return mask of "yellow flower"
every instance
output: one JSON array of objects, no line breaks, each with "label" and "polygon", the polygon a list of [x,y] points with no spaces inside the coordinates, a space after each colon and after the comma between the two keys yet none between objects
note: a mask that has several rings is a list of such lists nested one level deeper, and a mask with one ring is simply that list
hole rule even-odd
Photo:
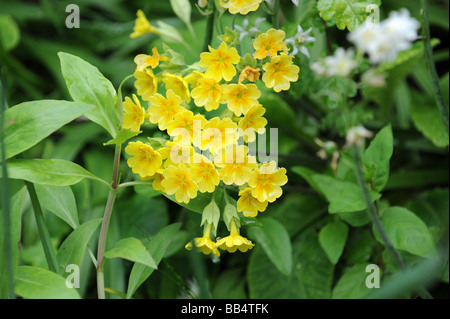
[{"label": "yellow flower", "polygon": [[252,196],[252,190],[249,186],[239,191],[239,198],[237,202],[237,208],[238,212],[243,212],[243,215],[247,217],[256,217],[259,212],[264,212],[268,205],[268,201],[261,202],[256,198]]},{"label": "yellow flower", "polygon": [[133,131],[138,132],[145,119],[145,114],[146,116],[145,110],[141,105],[139,100],[135,94],[132,94],[133,102],[129,97],[125,97],[125,101],[123,103],[124,114],[123,117],[124,122],[123,123],[123,129],[129,129]]},{"label": "yellow flower", "polygon": [[160,154],[156,151],[148,144],[138,141],[136,142],[130,142],[125,149],[126,153],[132,156],[127,160],[128,166],[132,168],[133,173],[139,174],[140,178],[144,178],[152,176],[159,170],[162,164],[162,158]]},{"label": "yellow flower", "polygon": [[164,192],[165,194],[165,189],[161,184],[161,182],[164,178],[163,173],[162,175],[163,170],[161,170],[160,174],[159,172],[154,175],[154,177],[153,181],[152,186],[155,190]]},{"label": "yellow flower", "polygon": [[154,69],[155,68],[159,65],[160,57],[156,47],[155,46],[152,50],[153,55],[140,54],[138,55],[134,58],[134,62],[136,63],[138,71],[142,71],[149,66]]},{"label": "yellow flower", "polygon": [[165,84],[166,91],[167,90],[173,90],[175,94],[179,96],[185,101],[188,103],[190,102],[190,93],[188,84],[183,78],[180,74],[175,74],[167,73],[167,72],[163,74],[163,80],[162,80]]},{"label": "yellow flower", "polygon": [[222,95],[222,102],[227,103],[228,109],[232,111],[236,116],[240,116],[242,114],[246,114],[249,109],[253,106],[258,104],[258,98],[262,95],[255,84],[230,84],[228,85],[222,85],[223,94]]},{"label": "yellow flower", "polygon": [[226,148],[222,149],[220,153],[215,158],[214,164],[220,168],[219,175],[224,184],[229,185],[234,184],[240,186],[248,182],[254,170],[258,168],[255,158],[247,155],[248,151],[248,146],[243,146],[231,145]]},{"label": "yellow flower", "polygon": [[[207,223],[205,227],[203,236],[201,237],[194,238],[194,244],[198,249],[200,251],[204,254],[207,255],[211,253],[212,253],[218,257],[220,256],[220,254],[217,248],[215,243],[211,240],[210,235],[212,224],[208,223]],[[191,250],[192,248],[192,242],[190,242],[184,246],[187,250]]]},{"label": "yellow flower", "polygon": [[292,62],[293,57],[285,54],[281,54],[281,55],[274,58],[263,66],[265,72],[262,78],[265,84],[269,88],[273,88],[275,92],[279,92],[283,90],[289,90],[290,86],[290,82],[294,82],[298,80],[300,68]]},{"label": "yellow flower", "polygon": [[254,106],[247,112],[243,118],[241,118],[237,126],[242,129],[244,134],[244,142],[253,142],[256,140],[256,136],[255,132],[262,133],[265,131],[260,131],[260,129],[264,129],[267,124],[267,120],[263,116],[266,110],[260,104]]},{"label": "yellow flower", "polygon": [[142,71],[135,71],[133,75],[137,79],[134,84],[134,85],[137,90],[137,94],[145,101],[149,101],[150,97],[156,93],[157,89],[158,82],[156,77],[151,69],[145,69]]},{"label": "yellow flower", "polygon": [[272,28],[265,33],[260,34],[255,40],[253,44],[255,51],[253,55],[255,59],[263,59],[267,57],[273,58],[278,55],[278,51],[288,52],[287,44],[283,41],[285,37],[285,32],[282,30],[277,30]]},{"label": "yellow flower", "polygon": [[239,77],[238,83],[240,84],[246,79],[249,81],[254,83],[255,82],[260,78],[260,68],[254,69],[249,66],[246,66],[242,71]]},{"label": "yellow flower", "polygon": [[189,203],[190,199],[197,197],[198,185],[194,182],[192,174],[186,165],[181,163],[177,166],[171,165],[165,169],[163,173],[165,179],[161,181],[161,185],[164,187],[165,191],[169,196],[175,194],[175,199],[179,202]]},{"label": "yellow flower", "polygon": [[196,88],[198,84],[198,80],[204,77],[205,75],[202,73],[198,71],[195,70],[183,78],[185,79],[184,80],[190,84],[191,89],[195,89]]},{"label": "yellow flower", "polygon": [[247,15],[248,13],[252,11],[256,11],[259,7],[260,3],[264,0],[220,0],[220,4],[223,8],[228,9],[231,14],[235,14],[239,13],[243,15]]},{"label": "yellow flower", "polygon": [[288,180],[286,174],[286,169],[282,168],[276,169],[276,164],[274,161],[264,164],[258,169],[254,170],[247,184],[252,188],[252,196],[256,198],[261,202],[268,201],[272,203],[273,202],[282,195],[282,191],[281,186],[285,185]]},{"label": "yellow flower", "polygon": [[204,78],[200,78],[197,82],[197,86],[192,90],[192,96],[196,105],[200,107],[204,106],[207,111],[211,111],[216,109],[219,107],[221,99],[221,87],[217,81],[213,79]]},{"label": "yellow flower", "polygon": [[137,13],[137,18],[135,21],[135,25],[133,29],[134,33],[130,34],[130,38],[135,38],[147,33],[153,33],[157,34],[158,30],[149,23],[142,10],[138,10]]},{"label": "yellow flower", "polygon": [[207,121],[206,120],[203,115],[200,114],[194,115],[194,113],[188,110],[184,110],[184,111],[176,115],[173,120],[169,123],[167,127],[167,131],[170,136],[174,136],[174,142],[186,144],[193,144],[199,145],[201,136],[201,130]]},{"label": "yellow flower", "polygon": [[238,249],[242,252],[246,252],[247,250],[251,249],[255,246],[251,241],[244,237],[239,234],[239,230],[233,218],[230,222],[230,235],[217,241],[216,246],[223,250],[227,250],[228,252],[233,253]]},{"label": "yellow flower", "polygon": [[149,118],[150,122],[154,124],[158,124],[159,129],[163,130],[167,129],[168,124],[172,121],[175,116],[181,112],[185,111],[185,108],[181,104],[181,98],[177,95],[171,90],[168,90],[166,94],[167,98],[158,93],[157,93],[150,97],[149,102],[150,105],[148,109]]},{"label": "yellow flower", "polygon": [[233,122],[231,118],[225,118],[221,119],[218,117],[214,117],[205,124],[203,128],[201,139],[201,147],[198,145],[202,150],[209,149],[212,153],[228,145],[236,143],[239,136],[237,133],[237,124]]},{"label": "yellow flower", "polygon": [[199,65],[202,67],[208,68],[204,75],[208,78],[212,78],[218,82],[223,79],[226,81],[231,81],[237,72],[234,65],[240,62],[240,57],[236,49],[232,47],[229,49],[226,43],[222,42],[218,49],[215,49],[209,46],[209,52],[205,52],[201,53],[200,58]]},{"label": "yellow flower", "polygon": [[204,156],[203,155],[199,155],[200,160],[196,160],[195,162],[190,165],[190,169],[194,177],[194,180],[197,184],[200,192],[204,193],[207,192],[211,193],[214,192],[215,188],[220,182],[219,175],[213,163]]},{"label": "yellow flower", "polygon": [[171,165],[177,166],[179,163],[189,164],[193,162],[193,157],[195,153],[194,148],[190,145],[176,143],[172,141],[168,141],[165,147],[158,149],[164,161],[164,169]]}]

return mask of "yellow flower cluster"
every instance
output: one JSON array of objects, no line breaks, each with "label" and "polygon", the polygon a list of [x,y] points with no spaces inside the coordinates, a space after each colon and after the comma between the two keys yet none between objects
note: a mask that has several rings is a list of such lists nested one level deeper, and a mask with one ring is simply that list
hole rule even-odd
[{"label": "yellow flower cluster", "polygon": [[[230,47],[223,41],[217,49],[209,47],[209,52],[201,52],[197,70],[187,69],[177,73],[166,72],[163,63],[170,63],[170,58],[161,54],[154,48],[151,55],[141,54],[135,57],[136,69],[134,73],[137,95],[148,104],[148,108],[144,108],[136,95],[126,97],[123,103],[123,128],[138,132],[145,120],[166,132],[170,140],[151,139],[147,142],[137,141],[129,142],[125,150],[130,157],[127,162],[132,171],[143,181],[152,181],[153,188],[175,198],[178,202],[187,204],[201,193],[214,193],[217,187],[235,186],[239,188],[237,206],[229,203],[226,191],[224,195],[227,205],[222,215],[225,223],[231,234],[215,242],[210,238],[215,235],[220,214],[214,200],[204,210],[202,223],[204,234],[185,246],[190,250],[193,243],[202,253],[220,256],[218,248],[232,252],[239,250],[244,252],[253,247],[253,243],[239,234],[240,225],[238,211],[247,217],[254,217],[283,194],[281,187],[287,183],[286,169],[277,167],[276,162],[260,163],[245,144],[256,141],[256,134],[264,132],[267,122],[264,116],[266,110],[258,101],[262,94],[255,82],[260,80],[261,70],[250,65],[242,66],[238,75],[237,65],[245,61],[234,47]],[[265,85],[277,92],[289,89],[291,81],[297,81],[299,69],[288,55],[283,31],[272,29],[257,36],[254,42],[254,60],[264,71],[261,79]],[[258,3],[262,1],[230,1],[229,5],[236,3]],[[253,6],[247,6],[245,10],[250,10]]]}]

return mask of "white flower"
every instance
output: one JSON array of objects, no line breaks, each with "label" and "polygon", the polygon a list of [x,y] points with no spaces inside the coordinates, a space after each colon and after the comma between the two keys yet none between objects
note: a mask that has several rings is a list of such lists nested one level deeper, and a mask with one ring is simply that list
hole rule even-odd
[{"label": "white flower", "polygon": [[310,32],[311,34],[312,28],[310,28],[306,31],[305,32],[299,24],[298,27],[297,34],[294,36],[285,40],[286,43],[291,43],[293,47],[293,51],[289,54],[293,56],[295,55],[299,52],[301,52],[310,59],[310,55],[308,50],[305,45],[315,41],[316,40],[315,38],[310,36]]},{"label": "white flower", "polygon": [[259,27],[262,22],[266,20],[265,18],[259,18],[255,20],[254,26],[250,26],[250,24],[248,18],[246,17],[243,22],[242,26],[236,25],[235,28],[238,31],[240,35],[239,39],[240,43],[246,36],[252,37],[256,36],[259,30]]},{"label": "white flower", "polygon": [[354,69],[359,65],[354,59],[354,52],[352,49],[346,50],[342,48],[338,48],[333,56],[329,56],[323,59],[313,63],[311,63],[311,69],[321,76],[336,76],[345,77],[349,76],[353,69]]},{"label": "white flower", "polygon": [[208,0],[198,0],[198,6],[201,8],[205,8],[208,4]]},{"label": "white flower", "polygon": [[299,0],[293,0],[291,1],[295,4],[293,5],[299,6]]},{"label": "white flower", "polygon": [[346,139],[346,144],[343,148],[348,148],[352,145],[357,145],[355,146],[361,147],[363,143],[364,139],[373,137],[373,133],[362,126],[356,126],[358,127],[354,127],[350,128],[347,132]]},{"label": "white flower", "polygon": [[349,41],[353,42],[358,49],[367,53],[372,64],[376,64],[394,60],[397,56],[399,52],[409,49],[411,46],[411,42],[417,39],[418,35],[417,31],[420,27],[420,23],[410,16],[408,9],[402,9],[398,12],[391,12],[388,18],[379,24],[374,24],[368,20],[359,26],[352,32],[348,36]]}]

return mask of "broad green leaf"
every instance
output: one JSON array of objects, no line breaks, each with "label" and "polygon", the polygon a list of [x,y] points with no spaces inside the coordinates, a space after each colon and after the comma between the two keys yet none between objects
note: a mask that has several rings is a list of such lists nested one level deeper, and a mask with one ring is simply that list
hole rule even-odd
[{"label": "broad green leaf", "polygon": [[[317,174],[312,176],[312,180],[329,202],[329,211],[331,214],[338,213],[345,213],[361,211],[366,209],[366,204],[359,186],[353,183],[339,180],[327,175]],[[375,192],[371,192],[371,199],[374,201],[380,198],[381,194]]]},{"label": "broad green leaf", "polygon": [[62,52],[58,53],[61,64],[61,70],[70,94],[75,101],[87,103],[95,105],[95,109],[85,114],[89,119],[105,128],[114,139],[116,137],[120,125],[118,116],[115,108],[117,103],[117,97],[115,89],[109,80],[104,77],[96,67],[76,56]]},{"label": "broad green leaf", "polygon": [[375,191],[381,192],[389,179],[390,160],[393,153],[393,135],[391,126],[389,124],[379,132],[372,141],[369,146],[365,151],[362,158],[363,164],[366,170],[366,177],[371,181],[371,185]]},{"label": "broad green leaf", "polygon": [[29,266],[19,266],[15,281],[15,290],[16,294],[26,299],[81,299],[76,289],[66,287],[66,279],[55,273],[45,269]]},{"label": "broad green leaf", "polygon": [[334,267],[320,247],[315,229],[312,227],[300,235],[292,244],[293,249],[293,266],[291,274],[287,276],[278,271],[272,264],[263,250],[258,244],[251,254],[247,273],[247,277],[249,285],[250,298],[259,299],[326,299],[330,297],[333,280]]},{"label": "broad green leaf", "polygon": [[20,153],[30,148],[63,126],[87,112],[93,109],[93,105],[82,103],[52,100],[42,100],[40,101],[24,102],[9,109],[4,113],[6,126],[4,138],[7,159]]},{"label": "broad green leaf", "polygon": [[[368,288],[366,285],[366,280],[369,275],[371,275],[371,272],[366,272],[367,263],[355,264],[352,268],[351,268],[346,271],[340,278],[333,290],[332,295],[332,299],[360,299],[368,295],[373,289]],[[380,271],[380,280],[381,278],[381,269]]]},{"label": "broad green leaf", "polygon": [[[21,229],[22,211],[26,198],[27,192],[24,186],[23,188],[10,198],[10,240],[5,239],[3,211],[0,210],[0,247],[5,247],[4,245],[9,242],[11,246],[11,256],[13,272],[15,274],[19,265],[19,252],[21,237]],[[9,296],[9,278],[7,274],[6,252],[5,249],[0,249],[0,299],[7,299]]]},{"label": "broad green leaf", "polygon": [[104,253],[105,258],[121,258],[129,260],[133,262],[142,264],[149,267],[156,269],[157,267],[155,261],[141,241],[135,238],[126,238],[117,242],[111,249]]},{"label": "broad green leaf", "polygon": [[191,12],[192,8],[191,3],[187,0],[170,0],[170,3],[174,12],[180,20],[182,20],[186,25],[190,25],[191,21]]},{"label": "broad green leaf", "polygon": [[71,264],[76,265],[81,268],[82,261],[86,251],[88,243],[100,224],[102,220],[101,218],[97,218],[84,223],[71,232],[67,238],[63,242],[58,250],[57,257],[58,263],[60,268],[63,273],[66,271],[66,267]]},{"label": "broad green leaf", "polygon": [[411,116],[414,124],[419,131],[435,145],[438,147],[444,148],[449,145],[449,136],[442,121],[441,115],[435,104],[434,99],[419,93],[420,92],[412,91],[413,99],[411,105]]},{"label": "broad green leaf", "polygon": [[75,184],[86,178],[100,182],[108,187],[110,187],[109,183],[99,178],[75,163],[63,160],[32,159],[30,160],[13,160],[8,163],[8,177],[12,179],[22,179],[37,184],[55,186],[67,186]]},{"label": "broad green leaf", "polygon": [[0,50],[6,52],[11,50],[15,48],[18,44],[20,40],[20,31],[18,26],[11,16],[3,14],[0,14]]},{"label": "broad green leaf", "polygon": [[[164,256],[167,249],[170,244],[175,237],[181,227],[181,223],[174,223],[164,228],[157,233],[150,241],[147,245],[148,252],[153,256],[155,262],[157,266],[161,261]],[[127,297],[128,299],[131,298],[136,291],[154,271],[154,269],[142,264],[135,263],[131,271],[128,284]]]},{"label": "broad green leaf", "polygon": [[[381,217],[382,223],[388,236],[395,248],[406,251],[412,254],[424,257],[427,257],[434,253],[436,249],[431,235],[429,230],[425,224],[417,215],[405,208],[393,206],[384,211]],[[382,242],[379,235],[374,228],[374,233],[377,239]]]},{"label": "broad green leaf", "polygon": [[138,135],[139,134],[143,131],[135,132],[128,129],[124,129],[120,131],[119,132],[115,138],[103,144],[104,146],[108,145],[121,144],[125,143],[127,140]]},{"label": "broad green leaf", "polygon": [[259,219],[263,226],[261,227],[249,227],[248,232],[248,236],[256,242],[256,244],[261,246],[269,259],[281,273],[287,276],[292,272],[292,249],[289,235],[283,225],[273,218],[268,217],[264,217]]},{"label": "broad green leaf", "polygon": [[214,286],[212,290],[212,294],[214,299],[247,299],[246,288],[246,280],[244,280],[244,275],[243,271],[239,268],[235,268],[233,269],[228,269],[221,273],[215,282]]},{"label": "broad green leaf", "polygon": [[41,206],[54,214],[66,222],[74,229],[79,226],[78,213],[74,195],[71,188],[68,186],[52,186],[35,184],[36,190]]},{"label": "broad green leaf", "polygon": [[336,22],[337,27],[343,31],[347,27],[349,31],[353,31],[356,27],[364,22],[369,16],[374,8],[377,8],[381,2],[380,0],[358,0],[356,1],[352,0],[318,0],[317,7],[321,16],[326,22],[334,18]]},{"label": "broad green leaf", "polygon": [[321,246],[331,261],[335,266],[343,252],[347,239],[349,230],[348,226],[344,222],[336,221],[328,224],[320,230],[319,235],[319,242]]}]

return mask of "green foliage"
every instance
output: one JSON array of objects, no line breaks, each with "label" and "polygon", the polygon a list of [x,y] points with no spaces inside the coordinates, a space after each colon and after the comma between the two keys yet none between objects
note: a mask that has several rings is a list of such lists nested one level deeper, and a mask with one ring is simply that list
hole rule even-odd
[{"label": "green foliage", "polygon": [[317,7],[322,17],[326,22],[334,18],[337,27],[343,31],[346,27],[350,31],[354,30],[359,25],[363,23],[372,12],[374,6],[378,7],[382,2],[379,0],[362,0],[358,1],[342,0],[319,0]]}]

